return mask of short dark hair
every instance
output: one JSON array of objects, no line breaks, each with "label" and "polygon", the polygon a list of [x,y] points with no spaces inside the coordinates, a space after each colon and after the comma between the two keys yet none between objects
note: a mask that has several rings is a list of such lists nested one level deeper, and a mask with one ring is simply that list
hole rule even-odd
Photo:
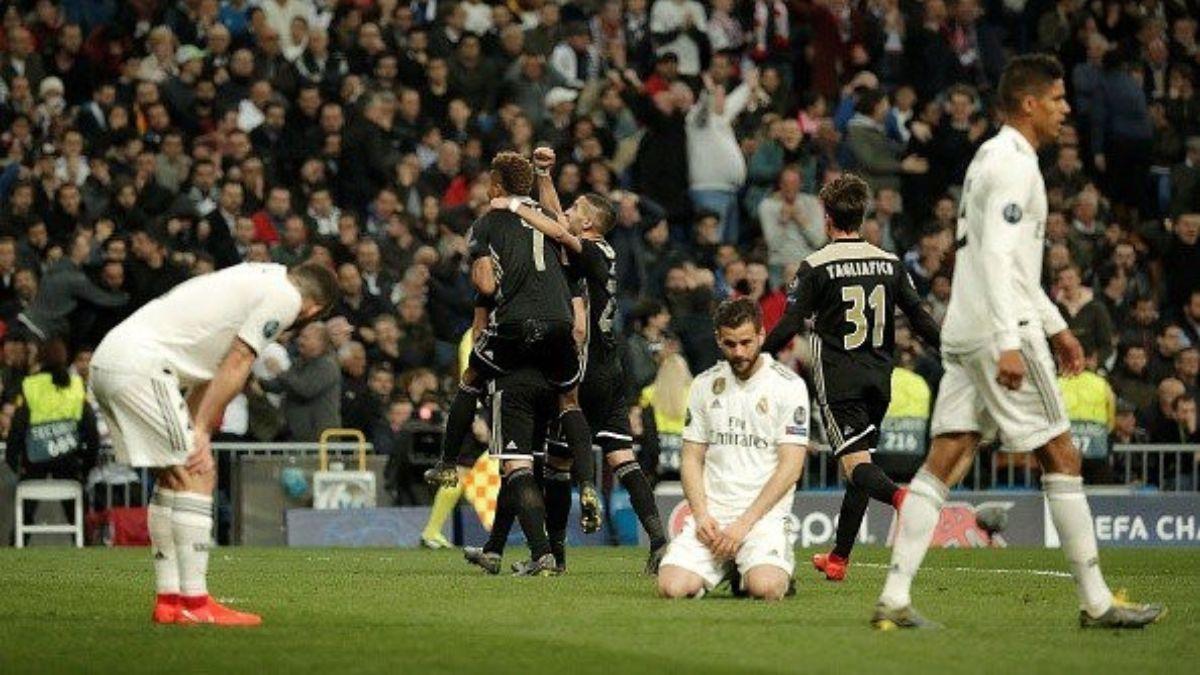
[{"label": "short dark hair", "polygon": [[868,116],[871,116],[878,105],[886,96],[884,92],[878,89],[870,89],[860,93],[854,106],[855,112]]},{"label": "short dark hair", "polygon": [[1006,113],[1018,112],[1023,98],[1030,95],[1038,96],[1056,81],[1064,78],[1064,70],[1057,58],[1047,54],[1027,54],[1012,59],[1003,72],[998,87],[998,106]]},{"label": "short dark hair", "polygon": [[594,210],[594,215],[595,229],[602,235],[607,234],[615,223],[616,219],[616,214],[612,202],[598,193],[591,192],[584,194],[584,198]]},{"label": "short dark hair", "polygon": [[340,293],[336,277],[333,272],[321,265],[313,263],[305,263],[293,267],[289,273],[296,281],[302,295],[308,297],[324,309],[329,309],[336,303]]},{"label": "short dark hair", "polygon": [[491,171],[492,179],[498,182],[500,186],[507,194],[517,196],[527,196],[531,194],[534,181],[534,171],[532,163],[526,158],[518,153],[505,151],[498,153],[491,162]]},{"label": "short dark hair", "polygon": [[715,327],[719,330],[723,328],[736,328],[746,323],[752,323],[756,330],[761,330],[763,326],[761,309],[755,301],[747,297],[739,297],[723,301],[715,310],[713,318]]},{"label": "short dark hair", "polygon": [[843,232],[854,233],[860,230],[870,197],[870,188],[863,179],[852,173],[844,173],[824,186],[820,191],[819,196],[826,212],[836,228]]}]

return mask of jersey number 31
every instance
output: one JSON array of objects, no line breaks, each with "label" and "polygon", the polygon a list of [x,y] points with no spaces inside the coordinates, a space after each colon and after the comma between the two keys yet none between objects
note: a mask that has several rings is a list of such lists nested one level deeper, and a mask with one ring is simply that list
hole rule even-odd
[{"label": "jersey number 31", "polygon": [[[846,321],[854,326],[854,331],[844,337],[844,349],[848,351],[859,348],[865,343],[869,329],[871,334],[871,346],[877,349],[883,347],[886,316],[886,291],[883,285],[875,285],[868,294],[862,285],[844,286],[841,290],[842,300],[851,304],[846,311]],[[866,311],[868,304],[873,313],[873,320],[869,327]]]}]

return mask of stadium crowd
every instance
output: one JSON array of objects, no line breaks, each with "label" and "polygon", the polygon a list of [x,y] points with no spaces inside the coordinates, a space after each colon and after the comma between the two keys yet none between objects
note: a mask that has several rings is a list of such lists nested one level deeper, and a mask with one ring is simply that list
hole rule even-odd
[{"label": "stadium crowd", "polygon": [[[469,225],[488,208],[486,167],[494,152],[552,146],[560,159],[555,179],[564,204],[586,191],[611,197],[620,221],[609,238],[618,253],[620,313],[629,394],[640,429],[679,426],[688,382],[718,359],[709,311],[720,298],[746,294],[761,303],[769,328],[784,312],[784,285],[802,258],[826,243],[818,187],[843,170],[861,173],[875,192],[865,238],[901,257],[939,321],[949,296],[960,185],[975,149],[999,128],[990,100],[1007,56],[1034,50],[1053,51],[1064,63],[1073,115],[1060,143],[1043,158],[1051,212],[1046,225],[1045,286],[1092,357],[1091,370],[1106,378],[1080,391],[1102,394],[1103,421],[1117,441],[1200,442],[1196,409],[1200,351],[1200,51],[1195,0],[711,0],[507,0],[133,0],[19,0],[4,4],[0,49],[0,319],[4,323],[0,434],[7,435],[24,378],[38,363],[34,337],[67,334],[75,370],[85,377],[90,350],[115,323],[189,277],[244,261],[317,262],[335,268],[343,296],[327,322],[304,330],[262,358],[249,388],[225,414],[224,433],[233,438],[312,440],[330,425],[363,429],[381,451],[399,447],[407,423],[440,424],[473,308],[466,256]],[[900,362],[923,381],[925,401],[938,386],[939,361],[901,332]]]}]

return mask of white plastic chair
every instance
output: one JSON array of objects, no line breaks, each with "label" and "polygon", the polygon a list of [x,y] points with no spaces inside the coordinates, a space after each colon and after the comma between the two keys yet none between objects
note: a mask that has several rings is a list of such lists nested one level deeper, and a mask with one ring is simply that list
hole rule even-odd
[{"label": "white plastic chair", "polygon": [[[24,548],[25,543],[24,538],[26,534],[52,533],[57,534],[73,534],[76,548],[82,548],[84,543],[83,502],[83,492],[81,484],[75,481],[48,479],[22,481],[17,485],[15,501],[15,518],[16,548]],[[74,524],[42,525],[24,523],[24,502],[29,501],[41,502],[70,500],[74,502]]]}]

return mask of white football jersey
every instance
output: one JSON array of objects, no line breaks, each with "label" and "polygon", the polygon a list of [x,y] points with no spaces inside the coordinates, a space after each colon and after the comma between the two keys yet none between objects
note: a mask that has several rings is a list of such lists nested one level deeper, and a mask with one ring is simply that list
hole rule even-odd
[{"label": "white football jersey", "polygon": [[295,322],[301,307],[301,294],[288,279],[286,267],[276,264],[245,263],[186,281],[162,296],[150,302],[109,332],[95,352],[92,363],[102,367],[139,372],[172,371],[184,387],[210,381],[236,338],[240,338],[258,354],[283,331]]},{"label": "white football jersey", "polygon": [[957,223],[956,246],[957,250],[951,296],[942,330],[942,349],[946,351],[966,351],[989,344],[1000,350],[1019,349],[1021,332],[1052,335],[1067,327],[1058,310],[1041,288],[1045,224],[1048,211],[1046,193],[1035,150],[1022,133],[1005,125],[997,135],[982,145],[966,172]]},{"label": "white football jersey", "polygon": [[[704,466],[704,482],[710,513],[719,520],[737,518],[750,506],[777,468],[779,444],[807,445],[809,437],[809,398],[804,380],[768,355],[762,354],[764,363],[748,381],[741,381],[733,373],[727,362],[723,361],[696,378],[691,386],[683,441],[707,444]],[[790,512],[794,487],[770,512],[777,515]]]}]

